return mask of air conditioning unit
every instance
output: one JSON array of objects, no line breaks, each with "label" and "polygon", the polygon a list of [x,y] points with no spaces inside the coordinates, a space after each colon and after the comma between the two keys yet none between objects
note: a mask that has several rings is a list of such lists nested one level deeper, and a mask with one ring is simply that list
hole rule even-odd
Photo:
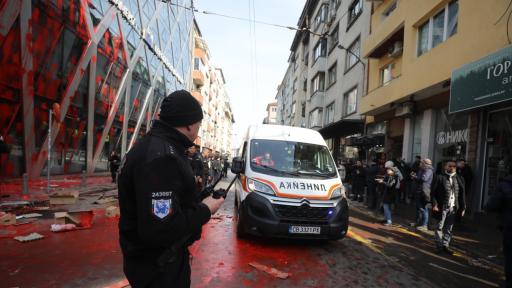
[{"label": "air conditioning unit", "polygon": [[389,48],[388,52],[388,56],[392,57],[394,58],[402,55],[403,51],[403,42],[401,41],[395,41]]},{"label": "air conditioning unit", "polygon": [[404,117],[413,114],[414,110],[414,102],[407,102],[400,104],[395,110],[395,116],[398,117]]}]

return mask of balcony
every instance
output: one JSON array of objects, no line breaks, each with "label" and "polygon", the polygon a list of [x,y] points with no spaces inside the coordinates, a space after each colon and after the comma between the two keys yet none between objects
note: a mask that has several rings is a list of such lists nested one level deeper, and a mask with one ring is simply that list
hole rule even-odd
[{"label": "balcony", "polygon": [[[377,7],[372,16],[371,23],[372,29],[372,33],[367,37],[363,43],[362,55],[366,58],[380,58],[386,51],[382,49],[387,49],[390,41],[394,42],[397,40],[403,40],[404,21],[406,17],[405,1],[399,1],[394,11],[386,17],[382,19],[384,13],[388,7],[394,1],[388,1],[388,5],[383,4]],[[399,39],[390,39],[397,37]]]},{"label": "balcony", "polygon": [[317,108],[323,108],[324,106],[325,92],[323,91],[318,91],[314,93],[308,101],[310,102],[309,109],[311,111]]},{"label": "balcony", "polygon": [[199,86],[203,86],[204,84],[204,76],[202,72],[198,70],[193,70],[192,74],[193,78],[193,83]]},{"label": "balcony", "polygon": [[361,98],[359,109],[360,113],[368,115],[373,116],[381,112],[386,109],[389,105],[388,104],[393,102],[403,97],[403,84],[404,86],[403,78],[399,75],[389,82],[384,86],[381,86],[373,90],[369,91],[367,95]]}]

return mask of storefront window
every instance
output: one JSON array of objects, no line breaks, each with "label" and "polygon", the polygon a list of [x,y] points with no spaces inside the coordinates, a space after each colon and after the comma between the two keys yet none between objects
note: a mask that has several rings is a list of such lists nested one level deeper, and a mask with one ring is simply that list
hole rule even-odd
[{"label": "storefront window", "polygon": [[508,109],[503,111],[496,112],[489,115],[488,129],[487,133],[486,170],[486,179],[485,183],[486,187],[485,191],[484,200],[487,201],[488,197],[493,194],[499,181],[506,176],[512,163],[512,110]]},{"label": "storefront window", "polygon": [[436,121],[436,129],[434,151],[434,161],[437,163],[447,160],[453,160],[461,158],[466,158],[468,135],[469,130],[468,127],[468,116],[466,113],[460,114],[448,114],[448,109],[446,108],[438,111]]}]

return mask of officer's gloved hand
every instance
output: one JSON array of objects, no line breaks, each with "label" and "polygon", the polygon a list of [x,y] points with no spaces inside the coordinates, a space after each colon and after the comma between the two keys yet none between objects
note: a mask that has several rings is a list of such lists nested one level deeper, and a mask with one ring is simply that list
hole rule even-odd
[{"label": "officer's gloved hand", "polygon": [[218,199],[222,197],[222,198],[226,198],[227,194],[227,191],[224,189],[220,188],[220,189],[215,190],[212,195],[213,198]]},{"label": "officer's gloved hand", "polygon": [[222,197],[216,199],[211,196],[209,196],[202,201],[203,204],[207,205],[212,215],[216,213],[216,212],[224,202],[225,199]]}]

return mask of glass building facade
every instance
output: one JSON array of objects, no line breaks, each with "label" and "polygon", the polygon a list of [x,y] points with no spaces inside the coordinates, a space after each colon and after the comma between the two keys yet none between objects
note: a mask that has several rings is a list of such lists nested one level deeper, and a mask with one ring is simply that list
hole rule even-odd
[{"label": "glass building facade", "polygon": [[[175,90],[190,88],[192,53],[191,41],[193,17],[190,0],[173,1],[173,4],[152,0],[22,0],[6,2],[0,9],[0,128],[0,132],[11,149],[9,154],[0,154],[0,178],[18,177],[27,172],[32,179],[46,174],[49,165],[51,175],[79,173],[86,170],[89,174],[108,170],[108,157],[114,149],[123,155],[139,137],[146,133],[163,97]],[[49,135],[50,117],[52,110],[51,133]],[[48,150],[52,159],[48,165]]]}]

